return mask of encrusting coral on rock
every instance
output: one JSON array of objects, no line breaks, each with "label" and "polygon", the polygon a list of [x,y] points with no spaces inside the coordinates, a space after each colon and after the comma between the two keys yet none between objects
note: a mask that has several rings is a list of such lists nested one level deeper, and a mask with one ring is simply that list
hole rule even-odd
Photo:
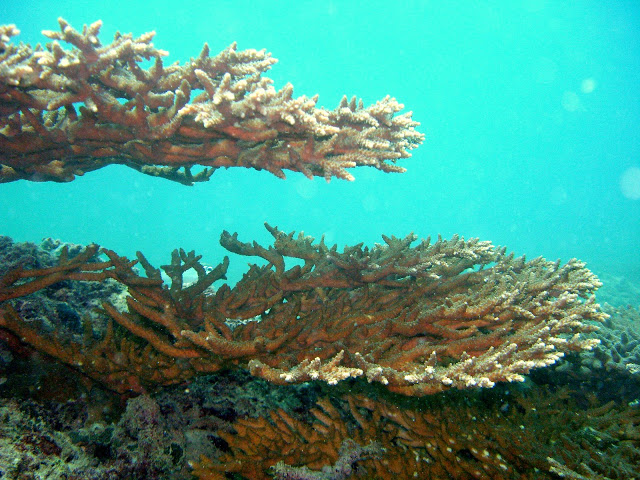
[{"label": "encrusting coral on rock", "polygon": [[[318,97],[294,97],[291,83],[276,91],[271,80],[263,75],[276,61],[264,50],[237,50],[235,43],[215,56],[210,56],[206,43],[200,55],[183,64],[164,65],[162,59],[168,53],[153,46],[153,31],[134,39],[131,34],[116,34],[112,44],[102,45],[98,38],[101,22],[96,22],[78,31],[59,18],[60,32],[42,31],[52,42],[44,47],[10,43],[20,31],[13,25],[0,26],[0,183],[23,179],[35,181],[69,181],[82,174],[114,163],[123,164],[147,174],[166,178],[186,184],[208,180],[216,168],[239,166],[268,171],[284,179],[284,170],[298,171],[309,177],[354,179],[347,169],[361,165],[371,166],[386,172],[402,172],[406,169],[395,164],[397,159],[410,157],[408,151],[420,144],[425,136],[416,131],[411,112],[395,115],[405,107],[389,96],[366,108],[354,97],[350,100],[345,96],[335,111],[316,107]],[[148,70],[141,66],[144,60],[154,63]],[[193,165],[205,167],[196,173],[190,172]],[[70,50],[63,49],[63,42],[72,45]]]},{"label": "encrusting coral on rock", "polygon": [[[210,285],[224,278],[230,259],[207,271],[193,252],[174,251],[171,264],[161,267],[172,282],[165,286],[161,273],[139,253],[138,260],[147,275],[142,277],[134,268],[135,262],[92,244],[73,257],[63,249],[57,265],[33,270],[17,267],[0,278],[0,329],[14,334],[23,342],[75,368],[116,391],[144,391],[150,387],[181,382],[199,374],[235,366],[247,367],[253,374],[280,385],[318,380],[332,384],[361,375],[371,382],[379,382],[392,391],[418,397],[452,388],[491,387],[496,382],[522,381],[531,369],[553,364],[566,352],[593,348],[599,340],[582,337],[605,317],[591,295],[600,285],[596,277],[575,259],[563,265],[538,258],[526,261],[478,239],[424,240],[414,245],[415,234],[405,238],[383,237],[384,245],[345,247],[343,252],[302,234],[295,236],[266,225],[275,242],[269,247],[239,241],[236,234],[222,233],[221,244],[232,253],[265,259],[266,266],[253,265],[233,288],[224,283],[214,291]],[[91,322],[85,322],[85,333],[71,340],[55,331],[47,333],[35,322],[25,322],[11,301],[66,281],[98,282],[109,279],[127,288],[128,295],[124,309],[103,301],[104,330],[96,331]],[[191,285],[184,284],[183,275],[194,268],[199,279]],[[288,269],[285,264],[287,257],[303,262]]]}]

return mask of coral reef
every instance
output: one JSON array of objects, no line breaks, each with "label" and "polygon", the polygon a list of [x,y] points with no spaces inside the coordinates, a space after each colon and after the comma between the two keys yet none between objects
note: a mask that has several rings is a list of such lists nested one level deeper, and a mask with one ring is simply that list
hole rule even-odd
[{"label": "coral reef", "polygon": [[[130,399],[117,418],[107,397],[82,395],[76,403],[39,407],[28,402],[4,402],[4,429],[0,429],[0,469],[6,473],[38,478],[176,478],[224,479],[231,475],[244,479],[289,478],[442,478],[550,479],[559,478],[637,478],[640,461],[639,408],[626,369],[569,370],[544,368],[533,376],[541,385],[530,382],[480,390],[450,391],[424,397],[402,397],[387,394],[387,387],[358,378],[330,386],[324,381],[277,386],[236,369],[198,378],[191,383]],[[45,308],[47,297],[56,297],[56,284],[67,290],[70,298],[92,297],[73,304],[77,316],[85,319],[98,300],[108,302],[119,289],[100,288],[102,282],[81,280],[84,275],[103,272],[106,260],[86,254],[86,249],[47,241],[39,248],[29,244],[11,244],[4,238],[2,256],[10,265],[3,269],[4,279],[22,268],[23,276],[11,284],[3,283],[3,296],[20,287],[20,293],[48,283],[62,271],[73,277],[5,302],[2,306],[40,296],[37,309]],[[164,286],[165,293],[179,299],[184,313],[208,310],[207,303],[229,287],[210,288],[210,280],[224,276],[222,271],[200,269],[196,256],[177,251],[171,264],[163,267],[175,284]],[[277,241],[268,250],[274,262],[284,246],[277,239],[308,253],[318,246],[308,237],[293,237],[272,229]],[[132,285],[159,285],[129,269],[133,274],[126,285],[112,274],[112,282],[144,301]],[[372,250],[390,248],[386,243],[367,252],[379,266],[395,264],[397,276],[400,255],[389,251],[386,264]],[[69,330],[60,345],[81,350],[84,337]],[[255,315],[229,323],[231,332],[265,321]],[[199,269],[200,280],[190,285],[180,284],[187,265]],[[461,279],[443,274],[454,262],[448,255],[439,256],[440,278]],[[150,329],[154,325],[131,309],[122,313]],[[64,321],[63,316],[44,321],[50,336]],[[618,315],[633,316],[606,308],[612,316],[603,325],[617,326]],[[104,327],[109,317],[104,310],[90,321]],[[491,269],[500,263],[492,262],[483,269],[463,268],[457,275]],[[321,291],[324,307],[334,296],[327,286]],[[34,309],[28,323],[32,329],[38,329],[38,311]],[[132,336],[115,322],[111,335]],[[329,275],[335,282],[345,282],[338,268]],[[144,348],[143,338],[131,339],[132,348]],[[593,351],[571,353],[570,357],[590,357]],[[550,291],[561,284],[549,273]],[[270,264],[249,271],[274,272]],[[571,280],[571,272],[561,274],[564,285]],[[410,263],[409,251],[402,247],[402,258]],[[157,277],[149,264],[145,266],[151,277]],[[386,284],[399,279],[385,275]],[[40,383],[37,389],[47,392],[48,386]],[[128,308],[133,297],[120,304]],[[230,242],[239,249],[246,244]],[[74,368],[87,372],[82,364]],[[276,284],[272,274],[268,284]],[[0,390],[7,393],[8,382]],[[110,253],[117,261],[126,261]]]},{"label": "coral reef", "polygon": [[[88,316],[95,328],[99,328],[100,317],[95,311],[105,299],[115,305],[123,306],[127,288],[116,282],[108,279],[103,282],[58,282],[29,296],[28,301],[20,300],[13,302],[13,306],[18,314],[27,322],[39,321],[41,328],[48,332],[58,331],[66,336],[83,335],[82,316]],[[36,270],[54,267],[63,249],[73,256],[79,254],[84,248],[84,246],[65,243],[49,238],[45,239],[37,246],[31,243],[14,244],[9,237],[0,236],[0,277],[17,268]],[[104,325],[100,328],[104,330]]]},{"label": "coral reef", "polygon": [[64,478],[77,479],[81,478],[94,479],[93,475],[85,475],[91,467],[92,459],[84,453],[81,447],[75,444],[63,433],[55,431],[24,412],[19,407],[16,401],[0,403],[0,478],[27,480],[49,478],[53,479]]},{"label": "coral reef", "polygon": [[217,480],[232,472],[251,480],[270,479],[269,473],[281,471],[284,462],[293,465],[306,465],[315,475],[284,477],[289,478],[320,478],[321,472],[336,467],[343,457],[341,446],[347,441],[354,445],[364,445],[374,440],[380,446],[373,455],[358,459],[352,469],[353,478],[399,479],[420,478],[456,479],[553,479],[557,477],[591,479],[614,478],[638,478],[640,454],[640,409],[636,406],[599,402],[594,397],[586,408],[577,407],[570,392],[565,389],[549,390],[542,386],[536,389],[460,395],[455,392],[411,401],[396,398],[385,399],[349,393],[320,399],[307,418],[281,408],[265,417],[238,419],[232,433],[221,431],[217,433],[228,443],[229,451],[215,459],[203,458],[194,465],[194,473],[199,479]]},{"label": "coral reef", "polygon": [[[212,58],[206,43],[200,55],[183,64],[164,65],[162,59],[168,53],[153,47],[153,31],[134,39],[131,34],[116,34],[112,43],[103,46],[98,38],[101,22],[96,22],[78,31],[59,18],[60,32],[42,31],[52,42],[44,47],[10,43],[20,31],[13,25],[0,26],[0,183],[23,179],[35,181],[69,181],[82,174],[115,163],[123,164],[147,174],[166,178],[186,184],[208,180],[216,168],[238,166],[266,170],[284,179],[284,170],[298,171],[310,178],[317,176],[354,179],[347,169],[359,165],[369,165],[386,172],[403,172],[395,160],[410,157],[408,151],[420,144],[425,137],[414,129],[419,124],[411,119],[411,112],[395,116],[405,107],[389,96],[366,108],[354,98],[344,98],[334,111],[316,107],[318,97],[293,97],[293,87],[289,84],[277,91],[263,74],[277,61],[263,50],[237,50],[235,43]],[[195,173],[190,172],[194,164],[205,168]],[[148,70],[142,67],[145,60],[154,63]],[[62,43],[70,44],[72,49],[64,50]]]},{"label": "coral reef", "polygon": [[[286,234],[267,225],[275,243],[269,247],[239,241],[236,234],[222,233],[221,244],[232,253],[265,259],[266,266],[250,265],[248,272],[233,288],[224,283],[214,292],[210,285],[224,277],[230,259],[207,271],[193,252],[173,251],[171,264],[161,267],[172,282],[165,286],[160,272],[138,253],[138,259],[147,276],[139,276],[132,261],[92,244],[73,257],[63,248],[56,266],[32,270],[19,266],[0,277],[0,329],[19,337],[20,341],[75,368],[116,391],[145,391],[148,387],[182,382],[196,375],[236,366],[248,367],[252,374],[282,384],[321,380],[331,384],[359,376],[386,385],[389,390],[409,395],[425,395],[452,388],[490,387],[500,381],[522,381],[531,369],[555,363],[564,353],[592,348],[599,341],[580,336],[597,328],[592,324],[607,317],[590,296],[599,285],[597,278],[575,259],[564,265],[539,258],[528,261],[474,239],[424,240],[413,246],[414,234],[403,239],[383,236],[384,245],[345,247],[343,252],[303,235]],[[128,288],[125,310],[107,301],[101,302],[106,331],[98,331],[86,320],[81,340],[41,329],[39,322],[26,322],[13,304],[21,298],[65,281],[101,282],[110,279]],[[193,268],[199,280],[186,286],[182,275]],[[304,264],[286,268],[285,258],[301,260]]]},{"label": "coral reef", "polygon": [[193,478],[212,480],[230,478],[258,479],[279,478],[324,479],[330,478],[555,479],[560,477],[581,479],[638,478],[640,459],[640,408],[619,390],[615,401],[601,400],[599,391],[581,392],[560,384],[553,387],[531,382],[470,391],[450,391],[426,397],[399,397],[360,380],[344,388],[320,384],[277,386],[238,371],[200,377],[186,387],[167,388],[153,396],[144,395],[129,400],[118,418],[107,420],[89,416],[90,401],[85,397],[68,403],[0,401],[0,468],[5,473],[22,473],[24,479]]},{"label": "coral reef", "polygon": [[560,364],[547,374],[543,374],[545,383],[568,384],[577,389],[588,389],[606,392],[604,395],[607,400],[615,400],[616,396],[622,394],[640,400],[640,314],[638,310],[632,307],[615,307],[605,304],[602,310],[610,316],[601,325],[599,330],[588,335],[593,338],[598,339],[599,343],[590,351],[585,351],[578,355],[567,355],[567,361]]},{"label": "coral reef", "polygon": [[[68,245],[47,238],[39,247],[0,237],[0,477],[30,480],[182,479],[219,480],[230,478],[322,480],[355,478],[548,479],[640,478],[640,404],[638,311],[631,306],[601,310],[593,294],[602,284],[580,261],[556,262],[518,257],[479,239],[428,239],[385,237],[380,245],[336,247],[266,225],[274,241],[268,246],[240,241],[237,234],[222,233],[221,244],[232,254],[257,258],[237,285],[224,283],[229,257],[213,268],[204,267],[196,253],[174,250],[169,264],[156,268],[139,252],[133,261],[97,245]],[[43,47],[12,43],[16,26],[0,26],[0,180],[64,181],[113,163],[185,184],[208,180],[216,168],[238,166],[268,171],[283,179],[285,169],[313,177],[354,179],[348,169],[363,164],[388,172],[405,171],[395,163],[423,141],[418,125],[395,99],[388,97],[371,106],[345,97],[334,111],[316,107],[318,96],[294,98],[291,84],[277,91],[264,73],[276,62],[266,51],[238,51],[235,44],[212,58],[206,44],[199,56],[184,64],[163,65],[165,52],[154,47],[151,32],[136,38],[118,33],[108,46],[98,40],[100,21],[78,31],[59,18],[60,32],[43,31],[52,42]]]},{"label": "coral reef", "polygon": [[339,456],[334,465],[328,466],[324,466],[321,471],[312,471],[307,466],[299,467],[292,467],[285,464],[282,461],[277,463],[272,469],[275,478],[281,480],[343,480],[351,476],[354,470],[354,464],[369,457],[381,455],[384,451],[377,442],[372,441],[366,446],[361,446],[352,441],[347,439],[343,443],[339,451]]},{"label": "coral reef", "polygon": [[[166,479],[188,478],[188,467],[172,449],[180,449],[173,439],[181,435],[180,430],[163,418],[157,403],[147,397],[141,396],[129,402],[119,421],[107,424],[88,420],[87,415],[88,403],[80,401],[44,406],[29,402],[19,405],[14,401],[0,401],[0,478],[27,480],[63,480]],[[71,421],[65,422],[62,415],[68,409]]]},{"label": "coral reef", "polygon": [[[79,342],[85,333],[83,323],[90,323],[95,331],[105,333],[107,324],[97,310],[103,301],[107,301],[120,307],[125,304],[126,287],[112,280],[101,282],[81,282],[61,281],[12,302],[12,307],[26,324],[37,324],[39,329],[50,334],[54,332],[60,337]],[[83,380],[72,374],[67,369],[23,346],[19,339],[5,330],[0,329],[0,384],[8,382],[6,387],[15,392],[34,390],[36,385],[46,391],[49,398],[54,397],[54,392],[58,392],[62,398],[66,398]],[[84,246],[70,244],[61,244],[58,240],[44,239],[39,246],[29,243],[14,244],[9,237],[0,236],[0,277],[18,268],[35,270],[54,267],[63,248],[74,255],[82,251]]]},{"label": "coral reef", "polygon": [[[306,412],[316,401],[318,394],[315,389],[307,386],[286,387],[272,386],[241,371],[205,377],[200,377],[186,388],[166,389],[152,397],[143,395],[128,400],[126,404],[114,407],[109,397],[81,395],[70,401],[33,400],[28,398],[16,402],[16,392],[1,388],[0,393],[11,393],[11,399],[0,398],[0,478],[66,480],[149,479],[173,479],[192,478],[190,465],[204,455],[214,457],[227,448],[215,432],[219,430],[232,432],[232,424],[237,418],[252,415],[265,415],[281,406],[292,412]],[[108,415],[101,414],[106,409],[111,410]]]},{"label": "coral reef", "polygon": [[632,307],[614,308],[605,304],[604,310],[610,317],[604,322],[598,333],[598,337],[601,343],[593,351],[593,360],[590,368],[603,368],[608,371],[615,369],[626,371],[631,375],[640,376],[640,312]]}]

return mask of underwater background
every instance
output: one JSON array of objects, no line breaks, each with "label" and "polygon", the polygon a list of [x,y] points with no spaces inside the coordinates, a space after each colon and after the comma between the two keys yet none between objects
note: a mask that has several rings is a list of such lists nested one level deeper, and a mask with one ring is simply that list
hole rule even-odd
[{"label": "underwater background", "polygon": [[[581,2],[530,0],[504,2],[350,1],[207,1],[181,2],[156,0],[146,2],[0,1],[0,24],[13,23],[22,31],[16,41],[45,42],[41,29],[56,30],[59,15],[76,28],[102,19],[101,41],[106,44],[117,30],[136,36],[155,29],[154,45],[171,53],[166,62],[185,61],[199,53],[205,41],[215,53],[237,40],[239,48],[268,49],[279,61],[268,73],[278,88],[291,81],[296,96],[320,94],[318,105],[333,109],[344,95],[362,97],[366,106],[390,94],[412,111],[427,139],[411,158],[398,163],[409,170],[403,174],[386,174],[370,168],[354,169],[355,182],[304,178],[303,174],[288,172],[286,182],[268,173],[238,168],[216,171],[209,182],[190,187],[138,174],[125,167],[111,166],[85,175],[68,184],[16,182],[0,186],[0,232],[18,241],[36,241],[48,236],[80,244],[94,242],[130,257],[139,249],[156,265],[166,263],[173,248],[195,249],[207,263],[216,264],[226,252],[217,243],[222,229],[237,232],[245,239],[269,240],[263,222],[318,237],[324,233],[328,244],[374,244],[382,234],[403,236],[413,231],[421,237],[458,233],[504,245],[519,255],[583,259],[595,273],[623,277],[635,283],[640,276],[640,141],[640,6],[636,1]],[[245,261],[231,258],[230,281],[236,281],[245,269]]]},{"label": "underwater background", "polygon": [[[407,173],[395,174],[364,167],[349,169],[356,181],[310,179],[287,170],[287,179],[245,168],[216,169],[209,181],[189,187],[113,165],[85,174],[68,183],[17,181],[0,185],[0,480],[228,479],[285,479],[316,480],[429,478],[523,480],[640,478],[640,3],[636,1],[245,1],[0,1],[0,24],[15,24],[22,33],[12,42],[48,42],[41,30],[58,30],[60,16],[76,29],[101,19],[100,42],[107,46],[117,31],[137,36],[155,30],[154,46],[170,53],[164,64],[189,62],[208,42],[212,56],[236,41],[239,49],[265,49],[279,60],[266,74],[278,89],[291,82],[295,97],[319,95],[318,107],[335,108],[344,95],[361,97],[366,107],[390,94],[406,106],[427,138],[399,164]],[[161,286],[159,273],[142,260],[135,271],[115,254],[98,264],[92,242],[133,259],[137,250],[172,279]],[[407,238],[408,233],[450,239],[410,248],[407,241],[385,237],[386,247],[370,250],[341,246],[380,243],[383,235]],[[228,285],[222,285],[225,264],[207,273],[191,256],[169,253],[178,246],[202,255],[202,262],[214,266],[229,254]],[[528,262],[476,241],[463,242],[455,234],[491,241],[528,258]],[[337,253],[305,238],[286,239],[293,230],[341,247]],[[3,71],[0,104],[13,101]],[[305,269],[282,268],[286,262],[305,260]],[[600,282],[573,257],[583,261],[605,284],[591,297]],[[257,259],[268,268],[246,267]],[[1,51],[0,68],[9,63]]]}]

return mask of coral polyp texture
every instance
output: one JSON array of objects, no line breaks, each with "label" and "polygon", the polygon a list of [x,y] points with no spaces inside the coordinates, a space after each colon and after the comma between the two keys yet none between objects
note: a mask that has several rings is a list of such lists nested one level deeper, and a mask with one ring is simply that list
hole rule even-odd
[{"label": "coral polyp texture", "polygon": [[[424,135],[416,131],[411,112],[397,114],[405,107],[389,96],[366,108],[354,97],[349,101],[346,95],[335,110],[316,108],[318,97],[294,97],[291,83],[277,91],[264,73],[277,61],[264,50],[237,50],[235,43],[213,57],[206,43],[199,55],[183,64],[164,65],[162,60],[168,53],[155,47],[151,41],[155,32],[146,33],[135,39],[131,34],[116,34],[112,43],[103,46],[98,38],[101,22],[96,22],[78,31],[60,18],[60,31],[42,31],[52,42],[43,47],[11,43],[19,31],[14,25],[0,26],[0,183],[23,179],[35,181],[69,181],[82,174],[112,164],[123,164],[150,175],[163,177],[186,184],[207,180],[216,168],[238,166],[268,171],[283,179],[285,170],[301,172],[308,177],[354,179],[347,169],[361,165],[371,166],[386,172],[404,172],[395,160],[410,157],[409,150],[421,144]],[[142,65],[146,60],[153,64],[147,70]],[[204,167],[195,172],[190,171],[193,166]]]},{"label": "coral polyp texture", "polygon": [[[555,363],[565,352],[591,349],[599,340],[581,335],[596,329],[596,323],[606,318],[591,295],[601,284],[582,262],[571,260],[564,265],[539,258],[526,261],[480,240],[459,238],[416,241],[415,234],[403,238],[383,237],[384,243],[372,247],[350,246],[340,251],[308,236],[288,234],[266,225],[275,241],[269,247],[240,241],[237,234],[222,233],[221,244],[232,253],[260,258],[261,264],[251,264],[242,279],[232,287],[225,283],[213,290],[214,282],[224,279],[230,258],[207,270],[193,252],[174,250],[170,264],[160,268],[170,280],[166,285],[162,273],[138,253],[138,261],[146,276],[134,269],[135,262],[93,244],[74,256],[63,249],[56,265],[37,269],[14,267],[0,278],[0,328],[35,348],[75,368],[117,392],[144,391],[155,386],[178,383],[199,374],[237,366],[279,385],[317,380],[333,384],[358,376],[384,385],[391,391],[417,397],[452,388],[491,387],[497,382],[522,381],[529,370]],[[103,301],[100,314],[104,321],[85,321],[84,334],[64,335],[55,329],[41,329],[37,321],[25,321],[14,300],[53,288],[61,282],[103,282],[109,280],[127,289],[125,302]],[[199,279],[188,285],[183,276],[194,269]]]}]

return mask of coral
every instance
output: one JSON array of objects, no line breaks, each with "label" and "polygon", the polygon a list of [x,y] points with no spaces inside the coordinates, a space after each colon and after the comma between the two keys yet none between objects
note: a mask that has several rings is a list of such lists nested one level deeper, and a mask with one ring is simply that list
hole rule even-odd
[{"label": "coral", "polygon": [[[28,301],[17,301],[12,304],[19,315],[27,322],[41,321],[41,327],[48,331],[58,330],[70,335],[79,335],[83,334],[81,317],[89,316],[97,329],[100,318],[93,312],[105,299],[114,304],[122,303],[126,288],[115,281],[107,280],[103,282],[78,282],[60,281],[29,296]],[[18,268],[34,270],[53,267],[64,249],[72,256],[79,254],[85,247],[79,245],[65,243],[49,238],[45,239],[37,246],[31,243],[13,243],[10,238],[0,236],[0,276]]]},{"label": "coral", "polygon": [[180,447],[172,441],[183,433],[161,417],[158,404],[144,395],[130,401],[118,422],[114,424],[106,424],[88,419],[86,409],[91,408],[86,399],[66,404],[57,404],[46,406],[31,402],[0,401],[0,478],[28,480],[97,480],[120,479],[176,479],[187,478],[186,465],[171,449]]},{"label": "coral", "polygon": [[227,478],[266,479],[281,471],[284,478],[357,478],[556,479],[561,473],[566,479],[638,478],[640,461],[640,408],[623,397],[610,401],[601,401],[591,393],[576,392],[566,386],[551,387],[526,383],[473,391],[451,391],[420,398],[386,394],[385,390],[362,381],[344,388],[319,384],[284,386],[273,385],[237,370],[198,378],[186,387],[167,388],[155,395],[130,398],[120,418],[96,420],[88,413],[96,399],[83,398],[62,404],[38,404],[31,401],[0,401],[0,466],[6,474],[23,473],[23,478],[59,478],[100,480],[110,478],[193,478],[214,480]]},{"label": "coral", "polygon": [[[0,399],[0,478],[91,480],[143,478],[181,479],[192,478],[188,464],[203,455],[215,457],[225,445],[213,434],[219,430],[232,431],[232,424],[239,416],[262,415],[281,406],[295,412],[305,412],[314,404],[317,397],[313,389],[304,386],[288,387],[274,386],[241,370],[199,378],[186,388],[168,388],[153,396],[142,395],[124,402],[122,397],[93,395],[97,389],[66,402],[39,402],[19,397],[13,391],[11,400]],[[115,406],[110,403],[113,397],[120,400]],[[99,415],[106,409],[110,410],[109,415]]]},{"label": "coral", "polygon": [[[637,377],[640,377],[640,311],[632,306],[616,308],[606,305],[604,310],[610,317],[604,322],[602,328],[596,333],[601,343],[593,352],[594,356],[606,370],[619,369]],[[599,366],[597,362],[593,362],[595,367]]]},{"label": "coral", "polygon": [[95,467],[94,459],[79,446],[73,443],[66,433],[52,429],[43,422],[22,411],[17,401],[1,401],[0,406],[0,478],[32,480],[48,479],[91,480],[105,480],[109,478],[117,478],[112,469]]},{"label": "coral", "polygon": [[[252,374],[280,384],[322,380],[332,385],[356,376],[386,385],[389,390],[409,395],[425,395],[452,388],[490,387],[500,381],[522,381],[531,369],[555,363],[564,353],[593,347],[598,340],[582,338],[581,333],[595,330],[594,322],[606,318],[590,295],[599,285],[597,278],[575,259],[563,265],[538,258],[528,261],[474,239],[424,240],[413,246],[414,234],[404,238],[384,237],[384,245],[345,247],[343,252],[301,234],[296,237],[266,225],[275,242],[271,247],[238,241],[237,234],[222,233],[221,244],[233,253],[260,257],[268,263],[262,267],[254,264],[233,288],[224,283],[214,291],[210,285],[224,277],[230,259],[207,271],[193,252],[173,251],[171,264],[161,267],[171,281],[165,286],[161,273],[139,253],[138,259],[147,276],[140,276],[134,269],[134,262],[93,244],[73,257],[63,248],[56,266],[33,270],[17,267],[0,278],[0,330],[11,332],[27,344],[66,363],[116,391],[144,391],[151,386],[179,383],[199,374],[237,366],[248,367]],[[128,288],[125,310],[104,300],[101,310],[107,324],[105,332],[96,332],[85,320],[82,340],[42,331],[37,322],[24,322],[12,303],[61,281],[102,282],[108,278]],[[188,270],[195,269],[199,280],[187,286],[182,277]],[[298,259],[304,263],[286,269],[285,258]]]},{"label": "coral", "polygon": [[[239,241],[237,234],[223,233],[220,242],[229,252],[258,259],[234,287],[224,282],[230,258],[208,269],[194,252],[174,250],[169,264],[156,268],[139,252],[135,261],[93,244],[85,247],[47,240],[39,248],[0,237],[0,393],[21,396],[15,382],[24,364],[34,366],[27,395],[49,400],[90,387],[72,403],[50,407],[0,399],[0,477],[77,479],[136,478],[262,479],[431,478],[481,479],[632,478],[640,477],[640,412],[637,398],[638,334],[630,319],[638,316],[633,308],[601,311],[592,295],[602,284],[581,262],[518,258],[477,239],[428,239],[383,237],[383,244],[339,248],[266,225],[274,240],[269,246]],[[266,51],[238,51],[235,44],[212,58],[206,44],[199,56],[184,64],[163,65],[164,51],[153,47],[153,31],[138,38],[118,33],[107,46],[98,40],[101,21],[77,30],[59,18],[60,32],[43,31],[52,42],[43,47],[11,43],[18,32],[14,25],[0,26],[0,180],[64,181],[113,163],[185,184],[208,180],[217,168],[238,166],[268,171],[283,179],[285,169],[310,177],[354,179],[347,169],[364,164],[388,172],[405,171],[395,163],[424,141],[417,124],[395,99],[388,97],[367,108],[355,98],[344,97],[335,111],[317,107],[318,96],[294,98],[291,84],[277,91],[264,73],[276,62]],[[570,359],[544,388],[523,377],[531,370],[554,364],[567,353]],[[606,389],[624,374],[630,385]],[[74,379],[59,381],[70,372],[81,372]]]},{"label": "coral", "polygon": [[354,478],[399,479],[417,478],[460,479],[543,479],[558,478],[550,473],[561,470],[589,478],[634,478],[639,474],[640,439],[636,430],[640,420],[640,409],[613,403],[595,404],[582,409],[575,406],[565,390],[550,391],[541,386],[535,391],[504,392],[499,395],[441,395],[408,402],[396,399],[382,399],[350,394],[320,399],[308,419],[281,409],[265,417],[238,419],[232,433],[222,431],[217,434],[229,444],[229,451],[215,460],[204,458],[194,465],[194,474],[201,479],[223,479],[225,473],[237,473],[250,480],[269,479],[268,473],[278,469],[278,462],[305,466],[317,475],[341,460],[341,445],[347,440],[360,446],[374,439],[379,445],[376,454],[358,461],[354,468]]},{"label": "coral", "polygon": [[343,480],[349,477],[353,471],[355,463],[371,456],[377,456],[383,453],[382,448],[375,442],[371,442],[365,446],[361,446],[350,440],[344,440],[339,452],[339,456],[334,465],[323,467],[321,472],[312,471],[305,466],[301,467],[292,467],[287,465],[282,462],[278,462],[272,469],[275,478],[279,480]]},{"label": "coral", "polygon": [[598,297],[601,302],[609,304],[614,307],[640,307],[640,284],[637,280],[638,276],[631,273],[625,276],[615,275],[605,270],[599,272],[599,277],[603,283],[603,287],[598,293]]},{"label": "coral", "polygon": [[[589,357],[592,361],[588,364],[588,368],[603,368],[609,371],[613,369],[624,371],[633,376],[640,377],[640,314],[637,309],[630,306],[626,308],[622,307],[616,308],[606,305],[604,311],[611,316],[603,324],[601,329],[597,332],[597,336],[600,341],[600,345],[593,349],[593,353]],[[582,362],[587,365],[586,360]]]},{"label": "coral", "polygon": [[[168,53],[153,47],[153,31],[134,39],[131,34],[116,34],[112,43],[104,46],[97,37],[102,24],[98,21],[77,31],[63,19],[59,19],[60,32],[42,31],[52,42],[44,47],[10,43],[20,31],[13,25],[0,26],[0,183],[23,179],[35,181],[71,181],[78,175],[116,163],[123,164],[146,174],[167,178],[186,184],[208,180],[216,168],[239,166],[268,171],[284,179],[284,170],[298,171],[310,178],[317,176],[354,179],[347,169],[360,165],[369,165],[386,172],[403,172],[395,160],[410,157],[408,151],[420,144],[425,137],[414,129],[419,124],[411,119],[411,112],[397,115],[404,107],[393,98],[387,97],[366,108],[354,98],[344,98],[334,111],[316,107],[318,96],[293,98],[293,87],[289,84],[277,91],[263,74],[277,61],[263,50],[237,50],[235,43],[212,58],[206,43],[200,55],[183,64],[164,65],[162,59]],[[196,173],[190,171],[194,165],[205,167]],[[153,63],[149,69],[142,68],[144,60]],[[73,48],[63,49],[64,42]]]},{"label": "coral", "polygon": [[139,472],[147,478],[169,478],[169,474],[174,468],[183,449],[179,446],[184,443],[183,431],[170,429],[171,425],[162,413],[157,402],[150,397],[142,395],[130,400],[127,404],[126,410],[114,428],[109,443],[111,450],[111,456],[123,463],[128,465],[132,472]]},{"label": "coral", "polygon": [[590,389],[603,392],[603,398],[614,399],[622,395],[629,396],[636,399],[640,398],[640,339],[640,315],[637,309],[630,306],[615,308],[605,303],[603,310],[609,317],[603,322],[598,330],[590,334],[590,337],[598,340],[599,344],[589,351],[584,351],[577,355],[572,355],[567,358],[568,361],[558,365],[544,382],[551,383],[557,382],[568,383],[568,379],[562,378],[563,374],[573,378],[574,387]]},{"label": "coral", "polygon": [[[93,329],[101,335],[106,331],[106,320],[96,311],[104,300],[120,306],[123,302],[127,287],[112,280],[101,282],[84,282],[60,281],[12,302],[12,307],[25,323],[37,325],[42,332],[55,333],[58,337],[80,342],[85,334],[83,323],[91,323]],[[51,398],[55,397],[68,398],[76,387],[82,387],[83,380],[59,364],[51,361],[24,347],[19,338],[6,330],[0,329],[0,384],[7,382],[4,386],[14,392],[25,391]],[[7,237],[0,237],[0,276],[18,268],[33,269],[51,268],[55,265],[61,252],[65,249],[72,255],[76,255],[84,249],[81,245],[65,244],[47,238],[39,245],[28,243],[14,243]]]}]

